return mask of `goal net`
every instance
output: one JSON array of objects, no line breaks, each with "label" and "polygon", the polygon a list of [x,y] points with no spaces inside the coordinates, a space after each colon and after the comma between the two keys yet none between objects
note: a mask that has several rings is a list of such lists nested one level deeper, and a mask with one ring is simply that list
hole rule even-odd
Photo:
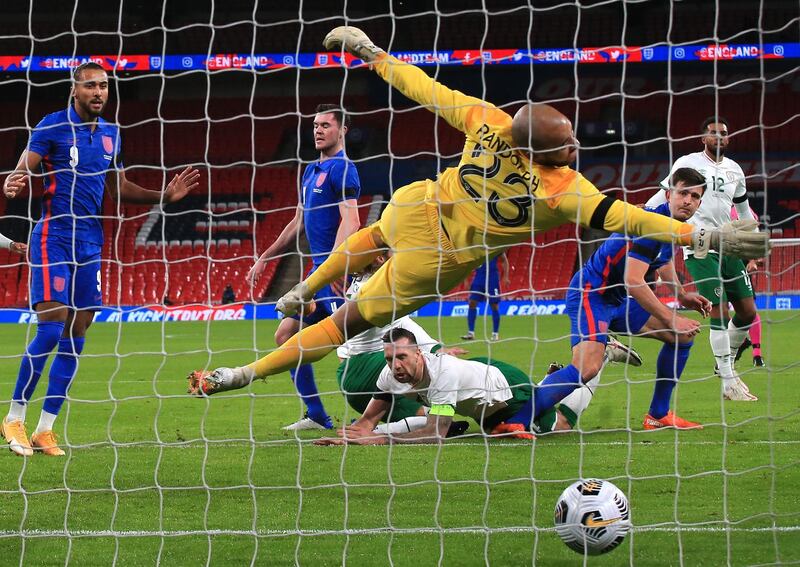
[{"label": "goal net", "polygon": [[[32,0],[5,8],[0,39],[0,174],[11,175],[42,118],[72,105],[70,70],[88,60],[100,64],[111,79],[104,119],[119,127],[126,180],[160,192],[187,166],[200,171],[200,185],[177,202],[117,202],[107,193],[90,214],[102,226],[101,300],[54,431],[65,456],[4,454],[0,460],[0,550],[9,564],[455,564],[576,564],[589,561],[560,542],[552,521],[559,493],[578,479],[609,479],[628,496],[631,534],[604,559],[609,564],[787,564],[800,561],[795,487],[800,479],[796,317],[800,304],[800,201],[798,197],[800,12],[796,2],[532,2],[346,3],[185,2],[40,5]],[[393,196],[416,212],[391,228],[417,248],[405,271],[384,279],[390,302],[418,283],[409,273],[434,255],[440,262],[433,282],[421,282],[413,316],[434,342],[516,368],[536,385],[552,363],[572,362],[568,296],[573,276],[610,234],[542,219],[553,217],[528,177],[516,175],[531,195],[490,195],[505,142],[466,136],[448,122],[462,103],[436,104],[404,95],[361,61],[321,45],[329,30],[344,23],[362,28],[378,46],[446,86],[514,115],[525,103],[547,102],[567,117],[581,146],[571,166],[605,195],[639,206],[656,194],[678,157],[703,151],[704,119],[728,126],[727,158],[742,167],[748,202],[773,240],[773,251],[748,278],[760,319],[734,367],[757,401],[723,401],[711,345],[711,320],[681,309],[672,313],[702,322],[669,405],[676,415],[703,424],[703,429],[645,431],[662,343],[642,337],[617,337],[641,355],[642,365],[608,363],[571,431],[538,434],[536,441],[489,435],[467,414],[463,435],[443,443],[319,446],[313,443],[360,418],[377,387],[381,353],[366,367],[333,352],[308,369],[280,373],[233,392],[198,398],[185,393],[191,370],[244,366],[272,352],[298,328],[278,317],[275,302],[306,275],[344,235],[380,220]],[[73,156],[66,138],[53,143],[24,191],[0,202],[0,234],[30,247],[27,256],[0,249],[0,358],[3,411],[12,412],[17,375],[30,361],[44,316],[31,305],[37,273],[66,266],[67,280],[50,280],[74,302],[86,290],[70,287],[81,260],[47,258],[46,237],[74,251],[81,241],[79,234],[41,235],[55,194],[73,191],[95,172],[76,161],[65,167],[74,183],[54,186],[52,164]],[[489,224],[530,229],[505,251],[495,292],[485,273],[453,277],[446,262],[467,263],[498,253]],[[474,227],[473,247],[446,248],[467,226],[436,224],[452,208],[482,206],[486,223]],[[26,406],[27,433],[33,435],[52,377],[64,369],[56,346]],[[675,250],[676,273],[689,292],[697,289],[680,249]],[[680,307],[674,292],[655,278],[655,295],[672,310]],[[328,127],[340,131],[346,153],[338,156],[325,144]],[[254,284],[247,276],[260,254],[273,249]],[[76,153],[93,143],[71,124]],[[426,395],[408,401],[426,424]],[[350,126],[327,114],[325,103],[344,110]],[[484,161],[459,171],[462,153]],[[438,178],[427,195],[412,183]],[[448,180],[463,193],[443,197]],[[744,281],[717,271],[726,284]]]}]

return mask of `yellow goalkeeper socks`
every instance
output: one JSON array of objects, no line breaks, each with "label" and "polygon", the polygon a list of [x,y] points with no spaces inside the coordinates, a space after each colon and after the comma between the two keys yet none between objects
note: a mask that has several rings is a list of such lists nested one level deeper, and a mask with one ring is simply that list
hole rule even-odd
[{"label": "yellow goalkeeper socks", "polygon": [[325,286],[338,278],[342,278],[347,273],[361,272],[368,266],[383,252],[376,244],[373,233],[376,229],[373,225],[360,230],[350,236],[338,247],[328,257],[305,281],[310,290],[315,293]]},{"label": "yellow goalkeeper socks", "polygon": [[329,317],[316,324],[308,327],[296,334],[279,348],[255,362],[245,367],[254,373],[256,378],[263,378],[296,368],[300,364],[313,363],[321,359],[344,342],[344,336],[330,317]]}]

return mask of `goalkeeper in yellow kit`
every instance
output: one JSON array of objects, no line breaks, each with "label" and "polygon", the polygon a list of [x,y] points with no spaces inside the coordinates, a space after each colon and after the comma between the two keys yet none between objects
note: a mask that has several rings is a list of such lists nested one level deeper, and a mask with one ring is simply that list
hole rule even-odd
[{"label": "goalkeeper in yellow kit", "polygon": [[696,257],[723,246],[727,253],[748,258],[763,258],[768,252],[767,235],[750,231],[756,226],[750,221],[739,221],[716,231],[703,230],[602,195],[589,181],[569,167],[576,157],[578,143],[568,118],[547,104],[526,104],[513,117],[491,104],[443,86],[416,67],[404,63],[374,45],[362,31],[353,27],[337,27],[325,37],[327,49],[342,49],[365,61],[387,82],[467,135],[459,167],[446,169],[437,179],[415,182],[396,191],[378,222],[351,235],[315,272],[279,300],[276,308],[287,315],[314,308],[311,299],[316,291],[347,273],[360,272],[388,247],[393,254],[363,287],[356,301],[349,301],[330,317],[303,330],[270,354],[248,366],[193,372],[189,377],[189,392],[200,395],[244,387],[252,381],[322,359],[344,341],[373,326],[383,326],[435,299],[462,281],[476,268],[508,247],[530,239],[534,231],[543,231],[566,223],[631,234],[694,247]]}]

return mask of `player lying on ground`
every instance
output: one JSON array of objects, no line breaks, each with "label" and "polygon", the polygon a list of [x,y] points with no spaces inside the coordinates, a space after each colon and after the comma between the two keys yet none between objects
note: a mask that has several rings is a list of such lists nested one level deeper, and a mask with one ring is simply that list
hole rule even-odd
[{"label": "player lying on ground", "polygon": [[[402,328],[413,333],[421,351],[432,354],[441,352],[455,356],[465,355],[469,352],[459,347],[446,348],[435,340],[414,320],[410,316],[405,316],[385,327],[374,327],[354,337],[337,349],[340,362],[337,372],[337,380],[349,406],[360,414],[364,412],[373,395],[377,390],[377,383],[381,373],[385,367],[383,336],[392,328]],[[403,420],[397,426],[391,427],[377,426],[376,431],[383,433],[407,432],[426,425],[427,408],[418,401],[401,396],[395,396],[391,411],[381,419],[391,424]],[[622,362],[637,366],[641,366],[641,357],[635,351],[610,337],[603,362]],[[346,295],[347,299],[356,299],[360,288],[371,276],[373,269],[355,278]],[[233,384],[221,384],[217,391],[222,389],[235,388]],[[383,261],[372,264],[377,269]],[[465,422],[453,422],[459,424]]]},{"label": "player lying on ground", "polygon": [[[560,429],[565,429],[565,420],[571,428],[590,399],[596,385],[609,330],[659,340],[664,343],[657,359],[656,380],[651,406],[643,421],[644,429],[656,429],[664,427],[701,428],[700,424],[682,419],[669,410],[671,394],[687,362],[694,337],[700,330],[699,322],[683,317],[660,302],[646,281],[648,272],[654,269],[665,283],[674,287],[677,300],[684,308],[693,309],[706,316],[712,304],[699,294],[685,292],[674,269],[672,245],[641,237],[630,241],[620,234],[612,234],[572,278],[566,300],[566,313],[570,316],[573,353],[572,364],[548,376],[541,384],[553,398],[562,400]],[[666,203],[653,210],[657,213],[683,221],[689,219],[699,207],[706,181],[696,170],[681,167],[672,174]],[[554,411],[550,409],[539,417],[540,423],[553,424]],[[588,387],[571,391],[580,380]]]},{"label": "player lying on ground", "polygon": [[[376,383],[376,389],[361,418],[339,431],[341,438],[318,440],[314,443],[326,445],[349,442],[359,444],[414,443],[428,443],[443,440],[447,435],[455,414],[473,418],[485,431],[495,434],[508,433],[521,438],[533,438],[522,426],[506,429],[503,424],[504,420],[515,415],[534,394],[529,377],[522,371],[506,363],[484,359],[463,360],[444,353],[426,353],[421,350],[413,333],[403,328],[392,328],[383,336],[385,364]],[[410,397],[429,408],[425,426],[404,434],[383,435],[375,433],[374,429],[382,418],[393,410],[393,403],[396,397]]]},{"label": "player lying on ground", "polygon": [[[473,418],[486,432],[518,438],[533,439],[526,426],[517,419],[518,413],[527,411],[537,392],[526,373],[507,363],[481,358],[463,360],[441,351],[437,353],[424,352],[414,334],[407,329],[396,327],[389,330],[382,338],[384,365],[373,385],[371,398],[360,419],[339,431],[340,439],[319,439],[316,444],[333,445],[349,442],[358,444],[413,443],[426,443],[442,441],[451,429],[455,414]],[[379,421],[395,410],[398,399],[413,400],[428,408],[425,424],[407,433],[384,434],[383,430],[375,430]],[[613,353],[615,360],[635,360],[639,356],[624,349]]]},{"label": "player lying on ground", "polygon": [[[337,382],[349,406],[360,414],[364,412],[372,396],[377,390],[377,380],[386,363],[383,352],[383,335],[394,327],[406,329],[415,335],[418,345],[423,352],[429,353],[444,352],[458,357],[468,352],[460,347],[446,348],[431,337],[421,326],[407,315],[390,324],[383,327],[373,327],[352,338],[337,349],[337,354],[340,360],[337,370]],[[380,433],[404,433],[423,427],[426,423],[427,408],[417,401],[401,396],[396,396],[392,403],[392,410],[381,418],[385,423],[377,426],[376,431]],[[347,299],[356,299],[360,289],[385,260],[382,255],[363,273],[354,278],[345,295]],[[462,433],[468,426],[467,422],[452,422],[450,436]]]},{"label": "player lying on ground", "polygon": [[[337,371],[337,380],[340,389],[350,407],[360,414],[364,413],[373,395],[378,392],[377,383],[381,373],[386,366],[382,338],[391,328],[400,328],[411,332],[416,338],[421,351],[428,354],[445,353],[454,356],[467,354],[466,350],[457,347],[445,348],[431,337],[421,326],[408,316],[404,316],[389,326],[370,329],[348,341],[337,350],[340,361]],[[390,404],[390,410],[380,418],[381,423],[375,426],[374,432],[384,434],[407,433],[424,427],[427,423],[428,408],[417,400],[404,396],[394,396]],[[467,421],[453,421],[449,427],[448,438],[462,434],[468,427]]]},{"label": "player lying on ground", "polygon": [[[399,189],[377,223],[350,236],[312,275],[279,300],[277,308],[288,316],[307,308],[316,291],[347,273],[360,272],[388,247],[394,253],[362,289],[358,302],[347,302],[330,317],[300,332],[278,349],[250,365],[229,369],[242,382],[277,374],[321,359],[350,337],[374,326],[381,326],[432,301],[462,281],[486,259],[487,246],[495,256],[508,247],[529,239],[532,231],[546,230],[568,222],[629,234],[647,234],[660,241],[692,246],[698,256],[706,253],[709,248],[721,246],[730,253],[747,257],[765,256],[769,247],[767,235],[752,233],[754,222],[733,223],[720,230],[700,229],[607,197],[568,165],[576,158],[577,144],[569,119],[545,104],[526,104],[513,117],[489,103],[446,88],[417,68],[404,63],[376,47],[360,29],[343,27],[334,29],[324,41],[329,50],[340,46],[371,64],[380,76],[408,97],[426,106],[467,135],[459,168],[447,168],[436,181],[424,180]],[[215,381],[206,382],[206,372],[192,388],[212,394]]]},{"label": "player lying on ground", "polygon": [[[710,341],[711,348],[722,383],[722,392],[725,399],[739,401],[754,401],[758,399],[736,373],[733,365],[736,355],[757,315],[752,285],[748,273],[758,268],[753,258],[746,267],[742,260],[712,246],[707,255],[699,255],[689,248],[684,250],[685,264],[700,293],[712,303]],[[744,174],[739,164],[724,155],[729,143],[728,123],[723,117],[708,117],[701,126],[703,151],[681,156],[673,165],[673,169],[688,167],[695,169],[705,177],[706,189],[702,202],[690,224],[710,230],[718,229],[731,221],[731,212],[734,207],[740,220],[755,220],[748,202]],[[647,207],[655,207],[666,202],[665,191],[658,191],[647,203]],[[728,311],[728,300],[735,306],[735,316],[730,319]],[[668,178],[661,183],[663,188],[667,188]]]},{"label": "player lying on ground", "polygon": [[[99,64],[89,62],[74,68],[70,93],[72,102],[67,109],[47,115],[36,127],[13,173],[6,178],[3,189],[6,198],[13,199],[28,187],[30,174],[41,169],[45,182],[41,217],[31,233],[30,250],[31,278],[30,300],[38,318],[36,334],[23,355],[9,411],[0,428],[12,451],[20,455],[31,455],[34,448],[52,456],[63,455],[52,429],[76,372],[86,333],[102,303],[101,272],[100,268],[103,239],[102,204],[106,190],[115,201],[138,203],[171,203],[179,200],[198,185],[199,172],[189,167],[172,179],[164,192],[147,190],[128,180],[123,168],[119,127],[100,118],[108,99],[108,76]],[[50,353],[57,345],[58,351],[50,368],[48,388],[39,423],[29,442],[24,424],[27,405],[33,394]]]}]

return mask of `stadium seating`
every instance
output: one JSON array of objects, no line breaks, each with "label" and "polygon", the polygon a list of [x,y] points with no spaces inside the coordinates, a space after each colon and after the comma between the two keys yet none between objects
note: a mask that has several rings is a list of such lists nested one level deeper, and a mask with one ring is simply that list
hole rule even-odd
[{"label": "stadium seating", "polygon": [[[271,244],[294,215],[296,206],[296,168],[261,168],[254,174],[251,168],[213,169],[208,194],[189,196],[179,203],[165,206],[165,213],[140,235],[151,211],[151,206],[123,205],[118,212],[113,202],[106,201],[104,225],[106,237],[103,253],[104,301],[108,304],[134,305],[163,303],[165,295],[175,304],[219,304],[224,286],[231,284],[237,299],[245,301],[258,300],[269,291],[282,259],[270,261],[257,285],[251,289],[245,278],[256,256]],[[161,174],[146,170],[131,173],[132,179],[158,187],[162,182],[151,176]],[[373,198],[369,196],[359,200],[359,213],[363,225]],[[3,270],[3,278],[19,280],[20,275],[9,268]],[[251,194],[251,183],[256,186]]]},{"label": "stadium seating", "polygon": [[[150,215],[150,207],[105,203],[104,291],[107,303],[159,303],[168,290],[172,302],[217,303],[227,280],[233,283],[237,298],[248,299],[268,293],[281,260],[271,262],[258,286],[252,290],[242,281],[256,254],[269,246],[294,213],[301,167],[282,165],[296,162],[296,156],[278,164],[285,138],[296,152],[298,132],[305,123],[297,116],[298,102],[294,96],[268,96],[249,99],[216,98],[209,100],[126,101],[118,115],[123,128],[123,144],[129,177],[146,187],[163,187],[183,164],[204,161],[202,189],[179,204],[166,206],[166,216]],[[426,109],[398,106],[394,111],[375,111],[368,96],[352,96],[346,100],[360,126],[372,130],[394,157],[418,164],[427,159],[441,167],[456,159],[463,147],[465,137]],[[510,297],[561,297],[575,266],[578,246],[569,240],[575,229],[570,227],[536,236],[535,244],[523,244],[508,251],[512,262]],[[668,109],[673,119],[662,134],[680,138],[672,149],[674,155],[697,148],[694,126],[718,104],[721,112],[735,111],[742,102],[737,93],[722,90],[716,98],[699,93],[663,93],[625,99],[625,119],[645,123],[655,121],[654,107]],[[782,188],[788,180],[770,179],[769,201],[753,200],[758,212],[769,211],[776,238],[800,236],[800,202]],[[800,290],[800,278],[791,248],[776,250],[768,266],[772,276],[755,279],[758,290]],[[12,261],[0,268],[0,297],[5,305],[24,305],[27,301],[27,267]],[[0,102],[0,127],[18,128],[17,135],[24,135],[25,116],[38,118],[53,107],[34,100],[26,108],[18,102]],[[781,127],[764,129],[766,147],[786,151],[797,146],[799,120],[791,120]],[[744,123],[745,130],[732,139],[737,152],[761,152],[762,144],[759,131]],[[601,119],[608,100],[600,96],[597,101],[580,102],[581,121]],[[782,104],[769,104],[762,109],[748,109],[747,116],[760,116],[767,126],[778,124]],[[0,141],[5,168],[12,167],[19,141],[11,134]],[[776,84],[770,96],[789,105],[796,94],[785,84]],[[634,182],[624,196],[631,203],[645,202],[647,195]],[[299,108],[307,117],[325,97],[302,97]],[[359,209],[364,223],[369,206]]]},{"label": "stadium seating", "polygon": [[[529,242],[512,247],[506,252],[510,265],[510,285],[503,287],[501,296],[505,299],[559,299],[564,297],[571,278],[575,270],[578,252],[576,237],[576,226],[566,225],[552,230],[536,234],[533,244]],[[471,278],[447,293],[449,299],[467,299],[471,282]]]}]

